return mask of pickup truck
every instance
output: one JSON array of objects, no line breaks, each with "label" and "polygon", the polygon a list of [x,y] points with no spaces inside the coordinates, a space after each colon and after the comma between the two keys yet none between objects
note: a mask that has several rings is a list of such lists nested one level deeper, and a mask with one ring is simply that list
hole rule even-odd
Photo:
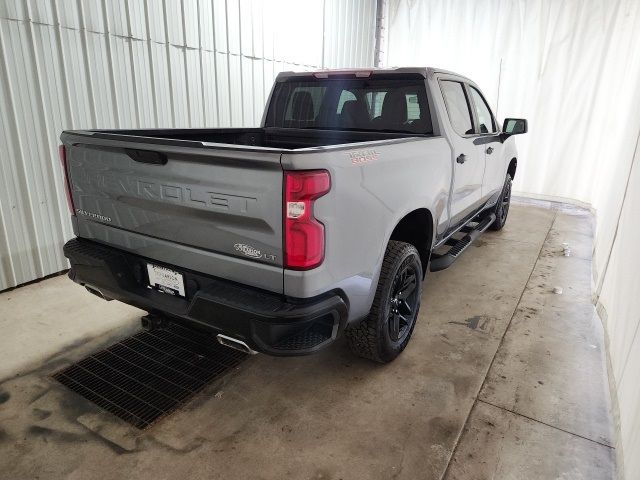
[{"label": "pickup truck", "polygon": [[482,231],[504,227],[518,160],[513,135],[527,132],[527,120],[507,118],[501,129],[478,85],[463,76],[430,67],[280,73],[275,80],[260,128],[102,130],[62,132],[60,151],[75,237],[63,246],[71,265],[70,278],[101,298],[118,300],[150,312],[142,321],[149,328],[167,320],[206,330],[222,344],[251,353],[297,355],[317,352],[343,334],[354,353],[377,362],[392,362],[408,344],[418,316],[423,280],[427,273],[448,267]]}]

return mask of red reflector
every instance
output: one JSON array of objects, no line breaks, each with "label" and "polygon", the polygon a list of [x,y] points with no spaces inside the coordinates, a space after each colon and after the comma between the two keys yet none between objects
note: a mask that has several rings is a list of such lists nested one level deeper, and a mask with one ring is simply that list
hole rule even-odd
[{"label": "red reflector", "polygon": [[67,163],[66,158],[66,150],[64,145],[59,145],[58,149],[59,153],[60,160],[62,165],[64,175],[65,187],[65,191],[68,207],[70,212],[72,216],[75,216],[75,210],[71,193],[71,185],[69,179]]},{"label": "red reflector", "polygon": [[290,171],[284,173],[284,266],[289,269],[306,270],[314,268],[322,263],[324,256],[324,225],[315,219],[313,209],[313,204],[316,199],[326,194],[330,189],[330,176],[326,170],[316,170],[312,171]]}]

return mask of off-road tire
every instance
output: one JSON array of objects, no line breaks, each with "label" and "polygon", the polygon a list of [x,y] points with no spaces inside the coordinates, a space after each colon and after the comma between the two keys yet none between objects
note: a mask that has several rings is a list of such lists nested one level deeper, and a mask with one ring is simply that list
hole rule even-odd
[{"label": "off-road tire", "polygon": [[[347,328],[345,334],[352,352],[360,356],[381,363],[387,363],[393,360],[403,351],[410,339],[418,316],[422,286],[422,267],[420,257],[415,247],[407,243],[396,241],[390,241],[387,247],[373,304],[368,316],[356,324]],[[412,300],[416,302],[412,314],[411,323],[407,322],[401,338],[396,341],[392,339],[391,326],[389,317],[393,310],[393,290],[397,284],[397,275],[402,274],[401,269],[415,271],[415,287],[417,298]]]},{"label": "off-road tire", "polygon": [[511,196],[512,180],[510,174],[507,174],[506,176],[504,185],[497,203],[493,210],[496,216],[495,220],[489,227],[490,230],[498,231],[502,229],[506,223],[507,218],[510,205]]}]

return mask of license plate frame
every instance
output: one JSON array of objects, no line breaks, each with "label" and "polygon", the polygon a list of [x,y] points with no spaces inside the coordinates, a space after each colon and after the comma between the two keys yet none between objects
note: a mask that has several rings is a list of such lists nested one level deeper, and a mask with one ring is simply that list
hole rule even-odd
[{"label": "license plate frame", "polygon": [[184,298],[186,297],[184,275],[181,273],[172,269],[151,263],[147,263],[148,287],[162,293]]}]

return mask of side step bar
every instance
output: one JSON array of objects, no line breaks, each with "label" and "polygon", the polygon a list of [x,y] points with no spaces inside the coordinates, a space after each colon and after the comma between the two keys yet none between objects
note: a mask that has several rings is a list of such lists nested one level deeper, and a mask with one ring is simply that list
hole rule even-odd
[{"label": "side step bar", "polygon": [[433,253],[431,257],[430,268],[432,272],[443,270],[451,266],[464,250],[491,225],[496,218],[495,214],[492,213],[483,219],[473,227],[466,226],[461,230],[468,232],[465,236],[458,240],[451,239],[445,243],[452,246],[445,254],[437,254]]}]

